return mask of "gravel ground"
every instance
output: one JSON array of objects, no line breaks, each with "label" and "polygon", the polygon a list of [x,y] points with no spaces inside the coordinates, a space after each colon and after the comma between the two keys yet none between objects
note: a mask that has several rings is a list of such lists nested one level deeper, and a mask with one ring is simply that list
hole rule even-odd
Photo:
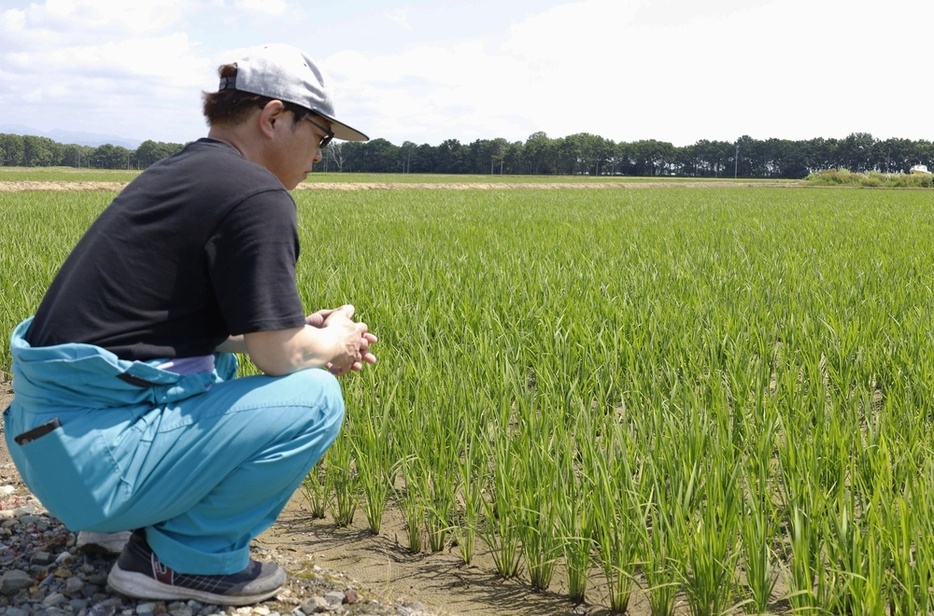
[{"label": "gravel ground", "polygon": [[136,601],[118,595],[107,587],[106,579],[115,557],[84,553],[76,548],[76,535],[68,530],[56,519],[47,514],[32,496],[13,485],[0,485],[0,580],[0,614],[7,616],[28,616],[34,614],[111,616],[118,615],[147,615],[197,616],[211,614],[259,615],[332,613],[345,615],[424,615],[420,604],[399,604],[368,597],[355,581],[342,574],[317,567],[304,571],[298,563],[288,561],[285,555],[262,549],[254,549],[254,558],[276,561],[290,573],[288,582],[275,599],[251,607],[227,608],[193,602]]},{"label": "gravel ground", "polygon": [[289,579],[276,598],[254,606],[235,608],[206,605],[195,602],[138,601],[123,597],[110,589],[105,581],[116,557],[85,553],[76,547],[76,536],[48,513],[21,482],[9,458],[0,456],[0,616],[62,615],[93,616],[158,616],[164,614],[175,616],[202,616],[210,614],[228,614],[269,616],[277,614],[308,615],[318,613],[328,613],[344,615],[403,616],[428,615],[420,603],[403,603],[372,596],[355,581],[342,573],[298,562],[292,555],[255,546],[253,557],[259,560],[275,561],[289,573]]}]

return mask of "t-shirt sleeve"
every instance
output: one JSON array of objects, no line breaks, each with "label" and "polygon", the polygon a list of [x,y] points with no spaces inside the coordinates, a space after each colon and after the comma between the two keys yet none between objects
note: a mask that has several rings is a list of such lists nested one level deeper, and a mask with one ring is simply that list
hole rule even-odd
[{"label": "t-shirt sleeve", "polygon": [[296,205],[286,192],[272,191],[252,196],[239,203],[221,222],[205,246],[209,278],[222,315],[232,335],[298,327],[305,323],[302,302],[296,286],[296,265],[299,254]]}]

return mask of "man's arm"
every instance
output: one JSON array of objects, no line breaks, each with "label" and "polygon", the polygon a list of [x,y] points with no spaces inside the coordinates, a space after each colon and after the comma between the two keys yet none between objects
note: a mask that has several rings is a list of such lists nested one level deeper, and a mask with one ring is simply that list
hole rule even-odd
[{"label": "man's arm", "polygon": [[248,333],[241,336],[233,336],[218,347],[219,351],[246,353],[257,367],[269,376],[281,376],[309,368],[325,368],[338,375],[362,369],[363,363],[375,363],[376,359],[369,351],[370,345],[376,342],[376,337],[368,332],[366,324],[352,321],[353,307],[348,305],[332,311],[322,311],[308,317],[310,324],[303,327]]}]

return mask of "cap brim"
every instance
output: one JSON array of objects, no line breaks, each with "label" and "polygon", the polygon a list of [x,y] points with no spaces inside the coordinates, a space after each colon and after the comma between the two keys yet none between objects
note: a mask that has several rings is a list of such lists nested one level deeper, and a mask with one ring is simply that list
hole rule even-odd
[{"label": "cap brim", "polygon": [[328,115],[316,110],[313,110],[315,114],[319,115],[328,120],[331,124],[331,131],[333,132],[334,138],[346,141],[368,141],[369,137],[365,134],[339,121]]}]

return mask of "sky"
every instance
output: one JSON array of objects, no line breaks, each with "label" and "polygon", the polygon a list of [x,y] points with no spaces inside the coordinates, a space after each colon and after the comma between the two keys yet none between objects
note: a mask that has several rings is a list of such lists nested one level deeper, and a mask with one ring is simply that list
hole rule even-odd
[{"label": "sky", "polygon": [[499,138],[523,142],[536,131],[553,138],[587,132],[619,143],[655,138],[681,147],[702,140],[843,138],[858,131],[880,139],[934,140],[931,33],[934,3],[929,0],[733,0],[327,0],[107,0],[0,0],[0,128],[26,127],[41,135],[63,130],[180,143],[203,137],[207,130],[200,111],[201,93],[217,89],[216,69],[246,47],[275,42],[299,46],[322,66],[334,84],[337,118],[377,139],[435,145],[452,138],[466,145],[474,140]]}]

